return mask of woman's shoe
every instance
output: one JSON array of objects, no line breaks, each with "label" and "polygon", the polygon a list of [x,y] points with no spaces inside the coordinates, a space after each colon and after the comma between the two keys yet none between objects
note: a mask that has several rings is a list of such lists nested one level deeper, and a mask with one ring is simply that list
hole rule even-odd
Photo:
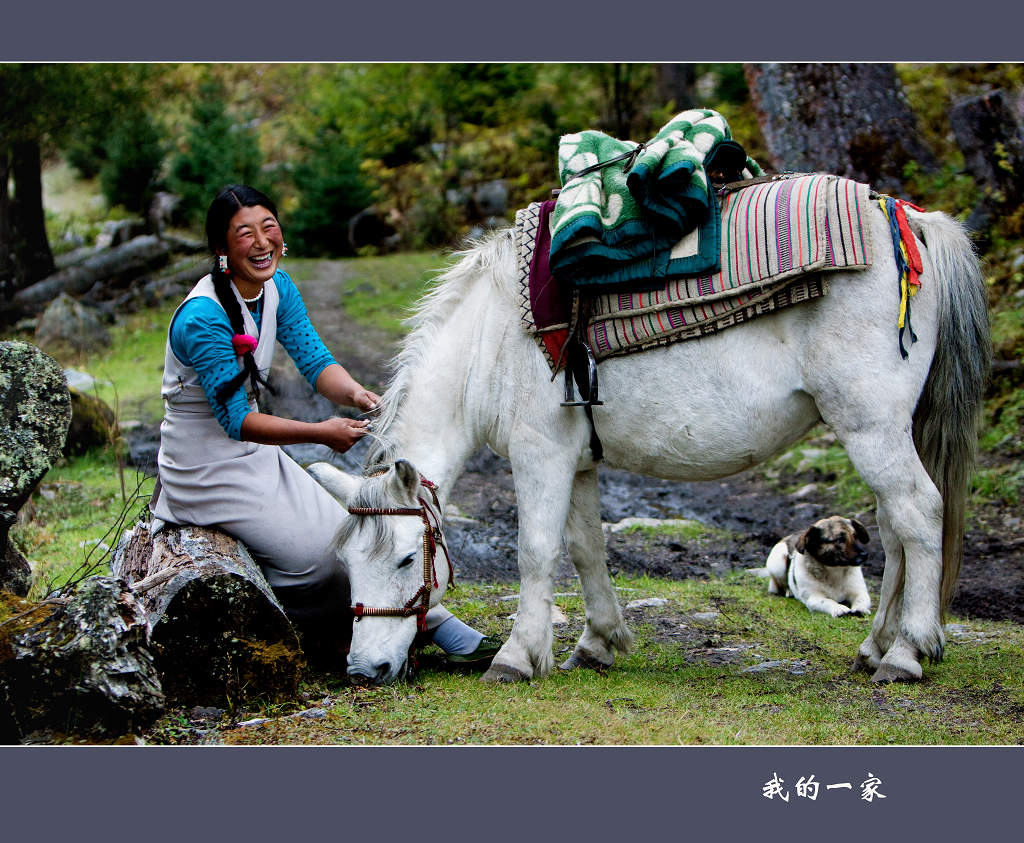
[{"label": "woman's shoe", "polygon": [[497,638],[489,636],[484,636],[475,649],[469,653],[463,654],[445,654],[445,665],[450,669],[465,671],[485,670],[490,664],[494,656],[502,646],[503,642]]}]

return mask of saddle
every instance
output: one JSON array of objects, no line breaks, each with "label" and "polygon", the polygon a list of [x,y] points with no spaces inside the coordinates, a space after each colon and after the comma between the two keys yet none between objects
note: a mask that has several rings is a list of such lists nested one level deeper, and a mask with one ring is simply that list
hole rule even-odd
[{"label": "saddle", "polygon": [[[534,203],[516,214],[516,232],[522,300],[521,315],[525,329],[534,336],[554,374],[565,371],[565,406],[589,407],[601,404],[598,388],[597,363],[610,356],[638,352],[672,342],[702,337],[771,312],[827,293],[826,270],[866,268],[872,260],[868,228],[860,224],[873,197],[867,185],[825,174],[785,174],[733,180],[715,187],[720,262],[713,271],[618,286],[566,284],[550,267],[551,217],[556,201]],[[678,254],[685,243],[670,250]]]}]

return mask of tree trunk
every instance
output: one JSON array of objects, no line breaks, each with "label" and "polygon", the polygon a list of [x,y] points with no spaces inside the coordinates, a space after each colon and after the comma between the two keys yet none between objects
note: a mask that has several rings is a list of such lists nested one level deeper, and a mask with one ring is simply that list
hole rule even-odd
[{"label": "tree trunk", "polygon": [[13,260],[11,218],[11,203],[9,193],[10,165],[10,152],[0,137],[0,303],[6,300],[15,292],[15,265]]},{"label": "tree trunk", "polygon": [[661,101],[666,104],[670,102],[674,103],[675,112],[679,112],[694,108],[696,104],[694,93],[694,88],[696,80],[696,73],[694,64],[678,63],[662,63],[655,66],[655,76],[657,92]]},{"label": "tree trunk", "polygon": [[54,261],[47,237],[43,207],[40,146],[38,140],[26,140],[13,144],[11,167],[15,189],[13,208],[14,241],[22,276],[19,280],[19,286],[30,284],[54,273]]},{"label": "tree trunk", "polygon": [[918,131],[916,118],[908,104],[893,64],[750,64],[745,67],[748,84],[774,169],[830,172],[867,183],[881,191],[897,193],[902,189],[904,167],[912,162],[928,173],[937,168],[936,158]]},{"label": "tree trunk", "polygon": [[15,293],[7,306],[8,317],[36,313],[63,292],[73,295],[83,294],[99,281],[115,285],[131,281],[143,272],[165,264],[169,258],[170,248],[168,244],[156,236],[148,235],[135,238],[124,245],[102,252],[80,263],[55,273]]},{"label": "tree trunk", "polygon": [[152,537],[148,524],[140,524],[124,535],[116,551],[112,566],[113,575],[125,579],[147,608],[150,631],[149,646],[155,660],[167,698],[177,704],[227,704],[249,696],[283,697],[296,692],[303,658],[298,636],[255,562],[241,543],[219,531],[199,527],[168,525]]}]

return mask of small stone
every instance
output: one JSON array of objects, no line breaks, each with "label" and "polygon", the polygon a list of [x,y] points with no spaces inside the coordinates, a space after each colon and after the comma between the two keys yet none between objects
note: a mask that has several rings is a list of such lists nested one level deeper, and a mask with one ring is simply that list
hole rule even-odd
[{"label": "small stone", "polygon": [[714,623],[720,616],[720,612],[709,611],[707,612],[702,612],[694,613],[691,617],[693,620],[701,623]]},{"label": "small stone", "polygon": [[658,607],[667,605],[668,599],[653,597],[633,600],[626,604],[625,609],[638,609],[652,607]]}]

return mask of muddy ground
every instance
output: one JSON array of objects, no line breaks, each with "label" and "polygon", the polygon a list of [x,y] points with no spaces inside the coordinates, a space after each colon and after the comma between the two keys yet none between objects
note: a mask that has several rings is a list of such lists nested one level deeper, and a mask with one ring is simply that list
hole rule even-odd
[{"label": "muddy ground", "polygon": [[[610,525],[631,517],[694,519],[713,530],[694,539],[608,532],[608,563],[610,571],[673,578],[709,578],[732,571],[762,566],[769,549],[781,536],[804,528],[818,518],[837,512],[829,485],[831,479],[809,471],[770,478],[757,468],[721,481],[697,483],[668,482],[604,468],[599,473],[602,496],[602,520]],[[509,463],[484,447],[471,458],[453,490],[446,533],[455,558],[457,578],[467,581],[510,582],[516,580],[516,506]],[[987,505],[969,514],[960,587],[952,607],[953,614],[966,618],[1005,619],[1024,624],[1024,506]],[[345,280],[338,263],[322,262],[305,266],[297,279],[313,321],[328,346],[357,379],[370,388],[383,388],[393,344],[384,334],[352,324],[343,311]],[[310,419],[323,418],[334,411],[330,404],[310,391],[279,348],[273,380],[279,390],[267,409],[285,415]],[[873,512],[840,513],[860,518],[872,535],[865,572],[876,599],[883,561]],[[358,446],[346,455],[333,455],[325,449],[313,446],[288,449],[302,463],[327,458],[346,470],[359,471],[365,448]],[[1019,461],[1022,454],[1012,448],[985,460]],[[564,558],[556,575],[566,584],[576,576]],[[783,490],[801,488],[797,494]]]}]

